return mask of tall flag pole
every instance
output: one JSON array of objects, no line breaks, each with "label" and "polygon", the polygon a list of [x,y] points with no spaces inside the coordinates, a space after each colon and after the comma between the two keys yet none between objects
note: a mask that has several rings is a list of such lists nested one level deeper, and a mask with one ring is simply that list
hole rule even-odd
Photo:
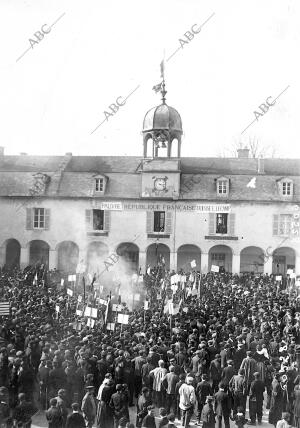
[{"label": "tall flag pole", "polygon": [[164,105],[166,103],[166,99],[165,97],[167,92],[165,88],[165,50],[164,52],[163,59],[160,64],[160,76],[162,80],[159,84],[154,85],[152,89],[156,92],[155,93],[161,92],[162,96],[162,101]]}]

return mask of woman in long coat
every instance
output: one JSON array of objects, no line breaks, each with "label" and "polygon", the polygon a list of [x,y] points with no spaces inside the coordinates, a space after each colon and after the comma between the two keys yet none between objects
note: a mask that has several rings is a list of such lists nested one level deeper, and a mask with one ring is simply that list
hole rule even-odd
[{"label": "woman in long coat", "polygon": [[280,381],[280,374],[276,373],[272,382],[271,388],[272,388],[271,394],[271,398],[269,416],[269,423],[274,425],[276,427],[277,422],[282,419],[283,403],[283,392]]},{"label": "woman in long coat", "polygon": [[112,410],[109,405],[111,397],[114,392],[114,385],[112,379],[105,379],[99,389],[98,395],[97,397],[98,403],[96,420],[96,424],[97,428],[113,428],[114,426],[113,414]]}]

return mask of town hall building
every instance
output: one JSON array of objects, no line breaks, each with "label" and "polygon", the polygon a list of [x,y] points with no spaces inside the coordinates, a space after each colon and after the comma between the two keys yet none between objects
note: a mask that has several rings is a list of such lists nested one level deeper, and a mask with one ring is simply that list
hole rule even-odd
[{"label": "town hall building", "polygon": [[148,111],[143,122],[141,148],[142,156],[73,156],[71,152],[63,156],[5,155],[4,148],[0,148],[0,266],[25,266],[43,262],[50,269],[55,268],[63,272],[74,273],[79,262],[83,261],[87,266],[97,259],[101,265],[110,254],[115,253],[134,269],[143,271],[163,259],[168,269],[207,272],[214,266],[222,266],[228,272],[238,273],[245,272],[286,274],[289,269],[300,276],[300,237],[299,233],[300,199],[300,160],[250,158],[248,148],[240,149],[236,158],[207,158],[181,157],[181,151],[183,130],[181,116],[175,109],[167,105],[163,95],[162,104]]}]

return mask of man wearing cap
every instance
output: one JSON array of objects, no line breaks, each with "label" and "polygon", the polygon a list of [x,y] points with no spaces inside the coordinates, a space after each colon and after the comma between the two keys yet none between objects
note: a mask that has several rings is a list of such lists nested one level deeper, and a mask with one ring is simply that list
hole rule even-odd
[{"label": "man wearing cap", "polygon": [[55,398],[57,402],[57,406],[61,413],[63,421],[64,426],[65,425],[68,413],[66,402],[66,390],[62,389],[61,388],[58,392],[58,394]]},{"label": "man wearing cap", "polygon": [[230,381],[232,378],[234,374],[234,372],[233,361],[229,359],[227,362],[227,366],[223,368],[221,377],[222,383],[226,386],[228,386]]},{"label": "man wearing cap", "polygon": [[118,428],[119,420],[124,417],[128,417],[129,412],[128,407],[128,397],[124,394],[123,390],[123,386],[121,384],[117,384],[116,387],[116,393],[112,394],[111,399],[109,404],[111,408],[113,411],[114,422],[115,428]]},{"label": "man wearing cap", "polygon": [[247,351],[246,356],[246,357],[242,362],[240,368],[245,370],[245,377],[247,394],[248,396],[250,385],[253,379],[253,375],[257,370],[257,366],[256,362],[253,357],[252,359],[252,355],[251,351]]},{"label": "man wearing cap", "polygon": [[213,397],[209,395],[206,399],[206,404],[204,404],[203,409],[201,414],[201,418],[203,422],[203,428],[214,428],[215,426],[215,413],[213,407]]},{"label": "man wearing cap", "polygon": [[196,391],[196,395],[198,406],[197,405],[198,415],[198,420],[196,424],[196,425],[200,425],[202,410],[206,402],[206,397],[211,396],[213,392],[210,383],[208,382],[208,378],[207,374],[202,374],[202,380],[197,384]]},{"label": "man wearing cap", "polygon": [[179,389],[179,398],[180,396],[179,407],[182,412],[182,426],[185,428],[189,426],[189,423],[193,413],[194,406],[196,401],[195,390],[192,384],[194,380],[192,377],[187,377],[186,382],[182,384],[180,388]]},{"label": "man wearing cap", "polygon": [[169,373],[167,373],[163,379],[162,383],[166,392],[166,411],[169,415],[171,408],[175,410],[175,406],[176,400],[175,391],[176,385],[179,379],[179,377],[175,374],[174,370],[174,366],[171,365],[169,368]]},{"label": "man wearing cap", "polygon": [[213,392],[216,392],[218,389],[219,382],[221,381],[221,376],[222,372],[221,365],[221,358],[220,354],[216,354],[216,356],[215,358],[210,364],[209,370],[210,376],[212,380],[212,386]]},{"label": "man wearing cap", "polygon": [[229,418],[231,410],[230,401],[230,400],[229,396],[227,392],[225,392],[225,385],[221,383],[220,383],[219,387],[219,391],[215,394],[214,399],[215,397],[215,411],[217,418],[218,424],[218,428],[222,428],[222,417],[224,420],[225,428],[229,428],[230,427]]},{"label": "man wearing cap", "polygon": [[71,406],[72,410],[72,414],[68,415],[67,419],[66,426],[65,428],[85,428],[85,421],[83,417],[79,412],[79,404],[77,403],[73,403]]},{"label": "man wearing cap", "polygon": [[229,389],[233,395],[233,414],[234,416],[237,412],[237,408],[242,406],[245,411],[246,407],[246,403],[247,395],[246,386],[245,375],[244,377],[245,372],[244,369],[240,369],[237,375],[234,375],[231,380],[229,384]]},{"label": "man wearing cap", "polygon": [[86,427],[88,428],[92,428],[93,425],[95,421],[96,415],[96,408],[97,410],[96,402],[94,396],[94,386],[91,385],[86,387],[87,392],[86,393],[83,398],[81,408],[86,423]]},{"label": "man wearing cap", "polygon": [[263,395],[265,388],[264,382],[260,378],[260,373],[255,371],[254,375],[254,380],[251,382],[249,394],[249,413],[252,426],[255,425],[257,416],[258,424],[262,423],[263,404]]}]

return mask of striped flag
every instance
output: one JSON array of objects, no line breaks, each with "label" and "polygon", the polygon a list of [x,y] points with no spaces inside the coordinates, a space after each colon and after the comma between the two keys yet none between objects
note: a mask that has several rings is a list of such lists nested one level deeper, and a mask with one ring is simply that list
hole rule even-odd
[{"label": "striped flag", "polygon": [[5,301],[7,302],[0,302],[0,316],[10,315],[10,307],[9,302]]}]

